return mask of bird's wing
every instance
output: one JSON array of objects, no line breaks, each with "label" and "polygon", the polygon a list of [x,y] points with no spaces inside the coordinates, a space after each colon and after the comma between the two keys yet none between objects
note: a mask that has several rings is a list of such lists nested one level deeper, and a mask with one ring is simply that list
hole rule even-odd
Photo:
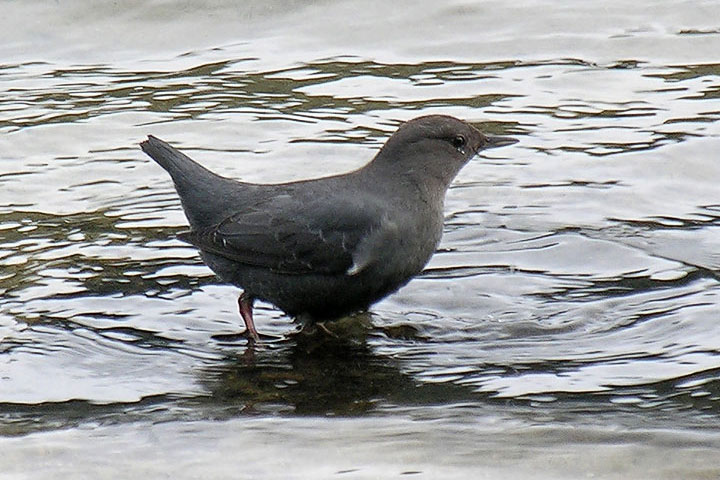
[{"label": "bird's wing", "polygon": [[291,274],[317,273],[322,274],[357,274],[368,265],[374,256],[372,252],[378,247],[381,220],[377,210],[357,202],[312,202],[304,204],[285,197],[277,197],[261,204],[249,206],[211,227],[182,234],[180,238],[206,252],[221,256],[238,263],[267,269],[278,273]]}]

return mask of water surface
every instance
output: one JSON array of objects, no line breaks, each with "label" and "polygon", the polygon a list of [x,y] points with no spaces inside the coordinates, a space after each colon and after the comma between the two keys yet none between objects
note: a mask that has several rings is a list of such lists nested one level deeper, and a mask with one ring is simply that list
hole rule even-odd
[{"label": "water surface", "polygon": [[[5,2],[0,45],[0,443],[0,467],[11,478],[146,476],[272,478],[714,478],[720,475],[720,286],[717,272],[720,265],[720,94],[720,8],[713,1],[569,4],[527,1],[512,3],[356,2],[183,4],[121,2],[112,4]],[[168,175],[139,151],[138,144],[149,133],[167,140],[219,173],[254,182],[276,182],[344,172],[366,163],[401,122],[430,112],[456,115],[490,133],[516,136],[518,144],[487,152],[464,168],[448,194],[444,240],[423,275],[370,311],[332,327],[340,338],[303,331],[270,305],[258,305],[256,324],[270,338],[254,350],[240,337],[235,288],[220,284],[191,248],[175,239],[186,223]]]}]

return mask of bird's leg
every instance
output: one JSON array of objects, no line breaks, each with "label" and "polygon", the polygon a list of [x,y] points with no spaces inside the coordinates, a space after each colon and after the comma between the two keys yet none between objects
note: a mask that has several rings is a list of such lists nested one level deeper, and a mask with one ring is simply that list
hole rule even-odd
[{"label": "bird's leg", "polygon": [[239,298],[238,301],[239,312],[246,326],[246,335],[247,333],[252,341],[259,341],[259,335],[254,325],[252,309],[253,308],[254,298],[246,293],[242,293]]}]

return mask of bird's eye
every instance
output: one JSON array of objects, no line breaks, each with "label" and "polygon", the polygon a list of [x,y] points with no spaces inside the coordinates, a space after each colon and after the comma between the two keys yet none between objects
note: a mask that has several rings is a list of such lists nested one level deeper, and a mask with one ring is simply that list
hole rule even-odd
[{"label": "bird's eye", "polygon": [[453,137],[450,141],[453,147],[459,150],[463,148],[466,144],[466,140],[464,136],[462,135],[458,135]]}]

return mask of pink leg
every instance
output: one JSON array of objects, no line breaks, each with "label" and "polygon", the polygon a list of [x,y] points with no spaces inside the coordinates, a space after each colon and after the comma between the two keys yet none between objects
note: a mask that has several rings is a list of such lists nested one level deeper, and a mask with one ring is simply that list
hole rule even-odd
[{"label": "pink leg", "polygon": [[243,293],[238,300],[239,312],[244,321],[246,328],[246,332],[252,341],[259,341],[259,335],[254,324],[252,311],[254,300],[252,297]]}]

